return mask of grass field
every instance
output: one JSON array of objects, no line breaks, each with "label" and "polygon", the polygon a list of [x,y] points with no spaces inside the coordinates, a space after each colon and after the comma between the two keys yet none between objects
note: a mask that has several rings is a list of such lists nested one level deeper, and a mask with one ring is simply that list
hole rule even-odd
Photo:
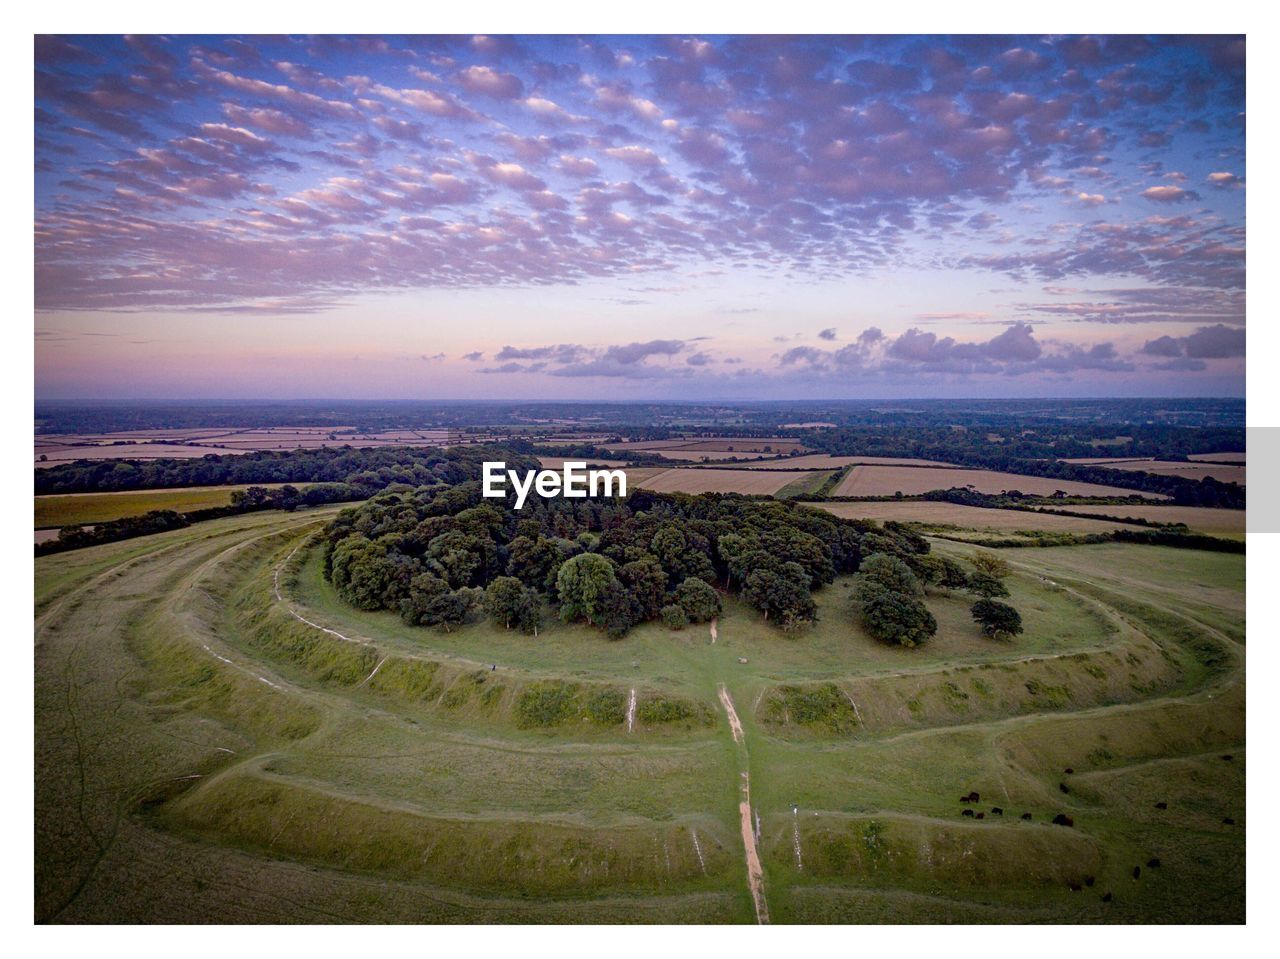
[{"label": "grass field", "polygon": [[[913,651],[878,645],[851,623],[848,579],[818,592],[819,624],[795,635],[778,633],[731,599],[713,637],[705,626],[674,633],[651,623],[614,642],[582,627],[552,626],[536,640],[482,623],[449,633],[405,627],[393,614],[364,614],[341,603],[320,574],[320,556],[309,540],[334,509],[231,517],[170,533],[38,559],[36,566],[36,918],[41,921],[281,922],[394,921],[755,922],[762,906],[772,921],[1204,922],[1244,918],[1243,556],[1126,545],[1010,550],[1012,598],[1028,628],[1014,643],[991,642],[972,626],[964,596],[932,592],[927,601],[941,627],[933,642]],[[752,899],[737,801],[747,782],[763,876],[759,906]],[[962,817],[958,796],[979,790],[986,821]],[[736,741],[722,704],[735,705],[743,733]],[[938,551],[961,558],[971,547],[938,541]],[[1057,812],[1072,816],[1074,829],[1048,823]]]},{"label": "grass field", "polygon": [[[70,525],[99,523],[143,514],[153,510],[173,510],[181,512],[230,505],[232,491],[248,489],[248,486],[215,486],[114,493],[94,493],[35,496],[34,524],[37,529],[53,528]],[[276,489],[283,484],[259,484]],[[298,484],[300,489],[308,484]]]}]

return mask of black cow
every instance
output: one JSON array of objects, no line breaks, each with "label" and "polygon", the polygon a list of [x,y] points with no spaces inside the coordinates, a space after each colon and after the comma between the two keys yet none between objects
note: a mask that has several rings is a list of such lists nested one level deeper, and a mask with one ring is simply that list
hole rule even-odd
[{"label": "black cow", "polygon": [[978,812],[975,817],[977,819],[984,819],[984,813],[980,812]]},{"label": "black cow", "polygon": [[1155,809],[1166,810],[1168,807],[1167,802],[1162,801],[1155,803]]},{"label": "black cow", "polygon": [[1161,861],[1158,857],[1153,857],[1148,860],[1146,864],[1148,868],[1159,868],[1161,865]]},{"label": "black cow", "polygon": [[990,810],[992,815],[996,815],[1003,816],[1003,809],[1000,807],[994,807]]},{"label": "black cow", "polygon": [[1107,892],[1101,897],[1101,901],[1106,903],[1110,903],[1113,897],[1111,892]]},{"label": "black cow", "polygon": [[1061,813],[1055,815],[1052,821],[1053,824],[1071,827],[1075,826],[1072,818]]},{"label": "black cow", "polygon": [[971,809],[964,809],[962,812],[962,816],[969,817],[973,817],[975,812]]},{"label": "black cow", "polygon": [[1065,783],[1060,783],[1059,786],[1060,791],[1064,794],[1069,794],[1070,792],[1069,788],[1067,787]]},{"label": "black cow", "polygon": [[1073,881],[1069,881],[1068,884],[1070,891],[1074,892],[1078,892],[1082,891],[1082,886],[1078,883]]},{"label": "black cow", "polygon": [[1234,818],[1228,817],[1223,817],[1222,823],[1226,825],[1235,825],[1235,821]]},{"label": "black cow", "polygon": [[1032,814],[1028,812],[1022,814],[1021,819],[1025,821],[1032,821]]},{"label": "black cow", "polygon": [[1084,881],[1085,886],[1089,887],[1093,887],[1096,879],[1092,876],[1087,876]]},{"label": "black cow", "polygon": [[1074,773],[1074,769],[1071,767],[1067,767],[1064,771],[1065,774],[1070,775]]},{"label": "black cow", "polygon": [[1233,761],[1233,754],[1226,754],[1221,756],[1222,760],[1229,762]]},{"label": "black cow", "polygon": [[1132,872],[1132,876],[1135,881],[1139,879],[1141,874],[1141,867],[1134,865]]}]

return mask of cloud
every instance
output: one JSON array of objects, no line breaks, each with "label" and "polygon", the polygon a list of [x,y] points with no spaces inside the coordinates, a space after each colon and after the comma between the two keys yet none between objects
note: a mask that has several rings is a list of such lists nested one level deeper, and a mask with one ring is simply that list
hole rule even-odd
[{"label": "cloud", "polygon": [[837,339],[837,332],[836,328],[828,328],[821,330],[818,334],[819,338],[828,341],[833,341]]},{"label": "cloud", "polygon": [[1244,179],[1233,173],[1227,172],[1211,172],[1206,178],[1207,182],[1213,187],[1222,189],[1244,186]]},{"label": "cloud", "polygon": [[1199,328],[1187,336],[1177,337],[1166,335],[1147,341],[1140,351],[1146,355],[1175,358],[1182,357],[1195,360],[1236,358],[1245,356],[1246,336],[1244,329],[1219,324]]},{"label": "cloud", "polygon": [[458,72],[459,83],[470,92],[498,99],[515,99],[522,96],[524,88],[523,82],[513,74],[499,72],[487,66],[473,65]]},{"label": "cloud", "polygon": [[[1243,176],[1217,171],[1196,186],[1214,192],[1214,213],[1193,210],[1199,194],[1165,172],[1210,155],[1222,170],[1243,166],[1243,38],[1045,37],[996,41],[979,37],[680,37],[552,37],[533,42],[499,37],[38,38],[36,44],[36,290],[39,309],[233,310],[257,302],[333,302],[366,292],[570,285],[681,271],[742,270],[768,280],[877,279],[903,269],[931,274],[995,271],[1023,282],[1105,277],[1171,293],[1165,305],[1125,303],[1103,295],[1077,305],[1110,323],[1164,315],[1204,324],[1233,321],[1230,302],[1209,303],[1205,290],[1243,296],[1244,291]],[[1143,218],[1121,201],[1134,183],[1157,183],[1137,192],[1173,217]],[[943,301],[919,320],[953,318]]]},{"label": "cloud", "polygon": [[1148,188],[1141,193],[1144,198],[1161,203],[1176,203],[1200,199],[1199,194],[1193,191],[1170,185],[1161,185]]}]

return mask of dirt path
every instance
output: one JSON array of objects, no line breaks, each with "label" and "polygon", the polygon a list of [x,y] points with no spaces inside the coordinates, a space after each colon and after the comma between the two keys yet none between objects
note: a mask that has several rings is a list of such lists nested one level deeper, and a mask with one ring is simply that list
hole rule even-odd
[{"label": "dirt path", "polygon": [[710,622],[710,633],[711,643],[714,644],[717,639],[717,619],[713,618]]},{"label": "dirt path", "polygon": [[725,709],[731,729],[734,742],[740,745],[744,740],[743,728],[731,699],[724,684],[720,684],[718,692],[720,701]]},{"label": "dirt path", "polygon": [[743,728],[724,683],[719,685],[718,695],[727,715],[734,741],[738,748],[740,767],[740,797],[739,808],[741,832],[744,845],[748,881],[758,924],[769,924],[768,908],[764,893],[764,876],[759,853],[757,836],[753,824],[748,765]]},{"label": "dirt path", "polygon": [[636,710],[636,691],[633,687],[630,691],[630,696],[627,711],[627,727],[628,733],[632,732],[633,728]]}]

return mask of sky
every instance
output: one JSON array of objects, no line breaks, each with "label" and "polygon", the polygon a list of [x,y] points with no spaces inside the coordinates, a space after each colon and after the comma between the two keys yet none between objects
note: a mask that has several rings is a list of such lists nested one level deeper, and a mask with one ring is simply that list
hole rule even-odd
[{"label": "sky", "polygon": [[37,398],[327,398],[704,400],[1064,396],[1243,396],[1245,337],[1245,43],[1243,37],[673,37],[42,37],[35,38],[35,333]]}]

